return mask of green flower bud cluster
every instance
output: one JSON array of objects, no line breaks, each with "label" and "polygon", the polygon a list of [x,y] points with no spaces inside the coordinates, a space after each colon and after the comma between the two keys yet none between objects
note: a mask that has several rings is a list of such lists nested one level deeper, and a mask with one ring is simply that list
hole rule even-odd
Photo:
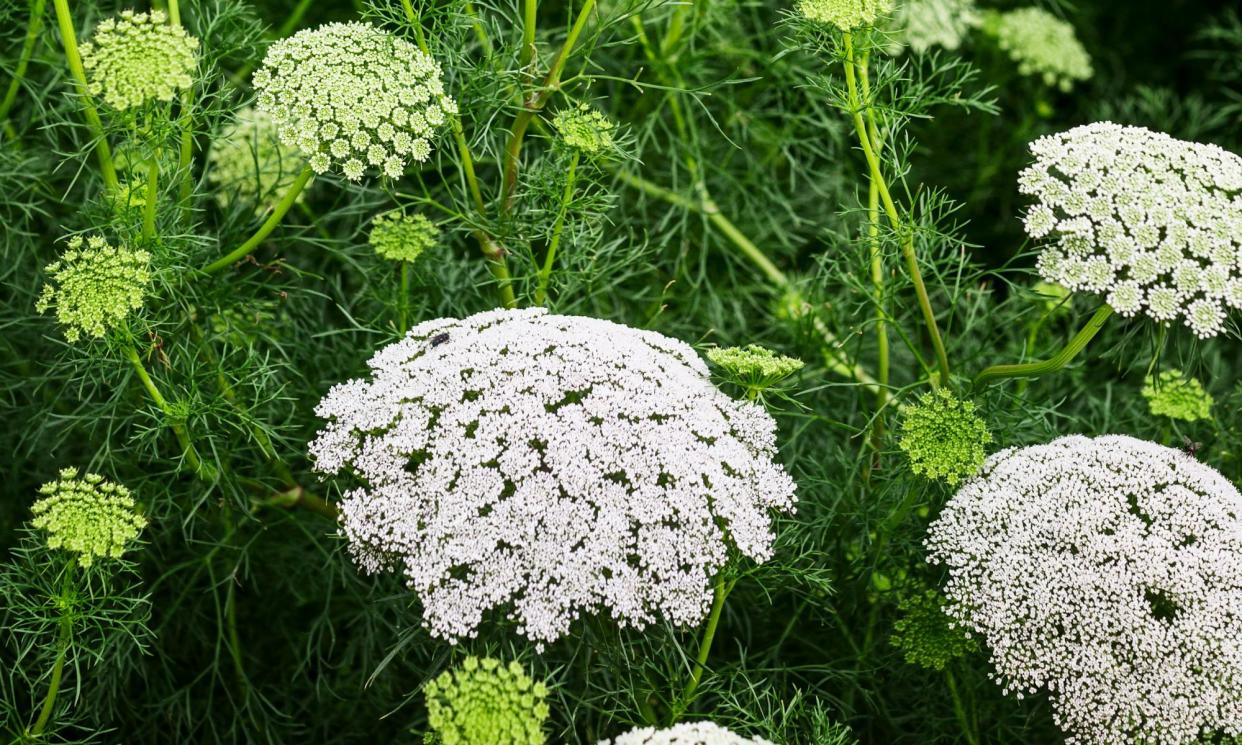
[{"label": "green flower bud cluster", "polygon": [[555,114],[551,124],[560,136],[564,144],[585,154],[592,155],[614,148],[613,131],[616,125],[601,112],[582,102],[575,108],[563,109]]},{"label": "green flower bud cluster", "polygon": [[960,400],[944,387],[920,396],[915,404],[901,407],[902,421],[899,445],[909,458],[912,472],[934,480],[942,480],[952,485],[976,473],[985,460],[985,446],[993,440],[986,424],[975,412],[976,407],[973,402]]},{"label": "green flower bud cluster", "polygon": [[1143,387],[1141,394],[1147,400],[1152,414],[1190,422],[1212,419],[1211,410],[1214,403],[1213,398],[1196,378],[1188,377],[1180,370],[1167,370],[1162,372]]},{"label": "green flower bud cluster", "polygon": [[420,214],[404,214],[399,208],[378,215],[373,219],[369,242],[378,255],[387,260],[413,262],[427,250],[435,246],[441,231],[430,219]]},{"label": "green flower bud cluster", "polygon": [[351,181],[359,181],[371,166],[390,178],[400,178],[409,162],[424,162],[431,154],[431,139],[450,114],[456,113],[456,103],[444,93],[438,62],[408,42],[368,22],[334,23],[303,31],[271,45],[260,69],[253,76],[258,109],[272,116],[282,143],[300,150],[316,173],[325,173],[335,165]]},{"label": "green flower bud cluster", "polygon": [[429,683],[425,689],[429,724],[443,745],[544,745],[544,725],[550,709],[545,701],[549,691],[545,683],[533,681],[516,661],[506,665],[493,658],[466,657],[460,669],[445,672]]},{"label": "green flower bud cluster", "polygon": [[922,592],[910,593],[897,602],[901,617],[895,621],[891,643],[903,652],[907,662],[929,669],[943,670],[948,663],[978,650],[978,643],[961,629],[953,627],[950,617],[943,611],[943,598],[936,589],[927,589]]},{"label": "green flower bud cluster", "polygon": [[843,31],[850,31],[857,28],[874,26],[879,18],[893,6],[891,0],[799,0],[797,7],[798,12],[809,21],[825,25],[833,26]]},{"label": "green flower bud cluster", "polygon": [[1073,26],[1039,7],[1025,7],[1005,12],[989,14],[982,27],[984,31],[995,37],[998,44],[1018,66],[1019,72],[1024,75],[1040,77],[1046,85],[1068,92],[1076,82],[1084,81],[1093,77],[1092,59],[1076,36]]},{"label": "green flower bud cluster", "polygon": [[80,47],[82,63],[86,71],[89,91],[116,110],[134,109],[154,100],[171,101],[176,91],[192,86],[197,60],[198,39],[188,35],[182,27],[169,25],[165,14],[159,10],[143,13],[126,10],[116,17],[104,20],[97,27],[91,41]]},{"label": "green flower bud cluster", "polygon": [[[296,148],[284,145],[279,138],[275,123],[269,115],[249,107],[238,112],[236,119],[213,144],[209,159],[208,179],[215,188],[216,198],[221,207],[226,207],[235,199],[254,206],[255,211],[260,213],[272,208],[277,200],[286,193],[304,166],[304,158]],[[298,194],[299,203],[305,192]]]},{"label": "green flower bud cluster", "polygon": [[759,345],[752,344],[745,347],[719,347],[708,349],[705,354],[707,358],[729,376],[746,387],[760,390],[770,387],[802,369],[805,363],[801,360],[780,355],[771,350]]},{"label": "green flower bud cluster", "polygon": [[68,341],[76,342],[83,334],[100,339],[111,329],[120,328],[130,313],[142,307],[146,287],[150,281],[150,255],[147,251],[111,246],[101,236],[74,236],[68,243],[68,248],[59,259],[44,268],[49,277],[36,304],[36,310],[42,313],[53,307]]},{"label": "green flower bud cluster", "polygon": [[80,477],[77,468],[67,468],[60,471],[59,480],[44,484],[38,492],[44,496],[32,505],[33,527],[48,531],[47,544],[51,549],[63,549],[77,555],[78,563],[85,569],[101,558],[120,558],[130,542],[136,539],[148,522],[138,512],[128,489],[91,472]]}]

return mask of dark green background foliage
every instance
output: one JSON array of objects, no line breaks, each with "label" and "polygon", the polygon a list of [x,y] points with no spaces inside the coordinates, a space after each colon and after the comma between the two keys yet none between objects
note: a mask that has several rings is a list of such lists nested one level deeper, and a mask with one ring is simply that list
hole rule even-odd
[{"label": "dark green background foliage", "polygon": [[[149,369],[184,410],[199,451],[227,474],[208,484],[179,469],[177,443],[122,357],[103,343],[66,344],[53,319],[33,311],[45,267],[73,232],[133,235],[135,223],[107,207],[50,10],[0,148],[0,288],[1,548],[12,568],[30,564],[20,542],[37,486],[71,464],[128,485],[151,521],[130,568],[101,594],[138,582],[150,601],[130,607],[152,630],[85,648],[70,667],[54,739],[112,742],[422,742],[422,684],[466,652],[516,658],[552,683],[552,742],[593,742],[632,726],[683,682],[696,639],[693,629],[619,630],[603,619],[578,622],[572,635],[537,655],[497,617],[477,640],[451,648],[419,628],[419,607],[396,576],[362,576],[352,565],[329,517],[272,498],[303,487],[333,501],[341,485],[317,480],[304,454],[318,424],[312,408],[332,384],[361,373],[372,350],[397,338],[397,272],[366,246],[370,216],[401,203],[440,220],[445,238],[415,269],[411,319],[461,316],[496,306],[496,291],[470,233],[483,228],[506,248],[520,298],[528,302],[562,192],[567,157],[541,122],[527,135],[512,213],[498,217],[499,159],[527,82],[518,65],[521,7],[503,0],[474,3],[493,50],[480,48],[461,0],[416,1],[476,159],[489,214],[472,209],[447,132],[429,162],[399,182],[320,180],[249,262],[208,277],[196,272],[254,231],[253,214],[219,209],[203,177],[188,221],[177,214],[170,189],[160,210],[156,281],[137,325]],[[900,603],[942,579],[923,562],[922,535],[950,491],[911,475],[892,437],[867,445],[877,425],[894,431],[896,406],[874,418],[873,396],[825,367],[816,321],[834,331],[850,360],[873,366],[863,162],[839,103],[840,69],[779,2],[602,0],[546,109],[590,101],[616,121],[624,157],[582,167],[550,296],[554,312],[594,315],[703,344],[760,343],[808,362],[776,406],[782,457],[801,487],[798,514],[779,520],[777,558],[745,575],[729,600],[694,715],[794,745],[828,741],[832,721],[848,724],[863,743],[963,742],[949,687],[954,685],[981,742],[1059,743],[1045,700],[1002,698],[981,647],[937,672],[912,665],[891,641]],[[985,365],[1017,359],[1039,314],[1015,181],[1031,138],[1104,117],[1238,150],[1242,133],[1242,23],[1211,2],[1085,0],[1046,6],[1071,21],[1095,61],[1095,78],[1064,95],[1019,78],[1003,56],[976,38],[957,53],[875,61],[877,86],[905,97],[892,119],[918,111],[894,138],[898,198],[920,228],[917,244],[959,385]],[[1071,433],[1128,433],[1178,446],[1185,435],[1203,444],[1199,456],[1236,481],[1242,474],[1236,339],[1197,343],[1146,323],[1114,321],[1071,370],[1024,385],[1010,381],[974,394],[999,449]],[[195,121],[197,179],[214,133],[251,94],[246,78],[277,29],[366,17],[413,38],[399,2],[307,2],[291,20],[294,2],[188,0],[181,12],[204,52]],[[17,618],[51,590],[36,566],[5,579],[5,638],[0,641],[0,724],[15,734],[28,724],[45,690],[52,629]],[[927,389],[919,358],[932,359],[895,239],[882,234],[894,324],[893,382],[899,404]],[[1139,393],[1148,369],[1177,366],[1199,377],[1217,399],[1217,421],[1179,427],[1151,418]],[[773,260],[814,311],[792,321],[775,310],[782,292],[740,251],[730,224]],[[26,0],[4,0],[0,8],[0,83],[11,80],[29,12]],[[539,5],[539,70],[550,65],[577,7],[554,0]],[[1034,353],[1054,351],[1092,309],[1086,297],[1034,334]],[[126,4],[71,2],[80,35]],[[672,193],[639,190],[615,176],[621,170]]]}]

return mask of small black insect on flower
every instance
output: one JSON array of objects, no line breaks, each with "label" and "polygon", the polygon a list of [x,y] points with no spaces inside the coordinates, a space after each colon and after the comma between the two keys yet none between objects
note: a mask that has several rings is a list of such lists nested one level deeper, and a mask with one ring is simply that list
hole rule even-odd
[{"label": "small black insect on flower", "polygon": [[431,346],[438,346],[448,341],[449,339],[449,333],[443,332],[432,337],[430,341]]},{"label": "small black insect on flower", "polygon": [[1203,444],[1195,441],[1188,437],[1184,436],[1183,437],[1182,451],[1189,456],[1197,459],[1199,450],[1203,447]]}]

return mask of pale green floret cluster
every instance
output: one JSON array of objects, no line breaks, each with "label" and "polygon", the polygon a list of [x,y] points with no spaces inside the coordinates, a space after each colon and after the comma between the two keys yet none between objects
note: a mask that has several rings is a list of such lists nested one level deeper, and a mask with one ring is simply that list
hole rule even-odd
[{"label": "pale green floret cluster", "polygon": [[1024,75],[1040,77],[1046,85],[1068,92],[1074,84],[1091,78],[1093,74],[1092,59],[1077,38],[1073,26],[1039,7],[1025,7],[1005,12],[991,14],[982,27],[994,36],[998,44],[1018,66],[1019,72]]},{"label": "pale green floret cluster", "polygon": [[170,25],[164,12],[137,13],[127,9],[116,17],[103,20],[96,29],[91,41],[82,45],[80,51],[88,82],[88,91],[116,110],[126,110],[140,107],[151,101],[171,101],[176,91],[192,86],[197,60],[198,40],[188,35],[182,27]]},{"label": "pale green floret cluster", "polygon": [[759,345],[752,344],[744,347],[716,347],[707,350],[705,354],[709,361],[720,368],[729,376],[735,378],[742,384],[757,388],[765,388],[777,383],[802,369],[805,363],[798,359],[780,355],[773,351]]},{"label": "pale green floret cluster", "polygon": [[493,658],[466,657],[460,668],[443,673],[427,685],[425,690],[428,713],[428,723],[443,745],[541,745],[545,742],[544,725],[550,711],[545,700],[549,692],[545,683],[533,681],[516,661],[506,665]]},{"label": "pale green floret cluster", "polygon": [[1211,410],[1215,400],[1203,387],[1199,380],[1187,376],[1179,370],[1166,370],[1147,383],[1141,391],[1143,397],[1147,400],[1152,414],[1190,422],[1212,419]]},{"label": "pale green floret cluster", "polygon": [[613,131],[616,125],[601,112],[583,103],[577,107],[561,110],[553,117],[552,126],[560,136],[565,145],[586,154],[597,154],[614,148]]},{"label": "pale green floret cluster", "polygon": [[816,23],[833,26],[843,31],[851,31],[857,28],[874,26],[879,18],[893,6],[891,0],[799,0],[797,10],[806,19]]},{"label": "pale green floret cluster", "polygon": [[394,261],[414,262],[427,250],[435,246],[441,230],[428,218],[420,214],[404,214],[401,210],[397,209],[380,214],[373,219],[369,242],[378,255],[386,259]]},{"label": "pale green floret cluster", "polygon": [[299,149],[317,174],[336,168],[350,181],[359,181],[372,167],[391,179],[400,178],[409,162],[424,162],[431,154],[431,137],[456,109],[454,101],[444,92],[439,63],[410,43],[367,22],[330,23],[313,30],[305,30],[273,44],[253,79],[258,109],[273,117],[281,143]]},{"label": "pale green floret cluster", "polygon": [[130,543],[137,538],[148,521],[139,513],[128,489],[97,474],[87,473],[81,476],[76,468],[67,468],[60,471],[59,480],[44,484],[38,491],[43,496],[32,505],[33,527],[47,531],[47,545],[53,549],[63,549],[77,555],[78,563],[85,568],[102,558],[120,558]]},{"label": "pale green floret cluster", "polygon": [[36,304],[36,310],[42,314],[52,307],[68,341],[75,342],[84,335],[101,339],[109,330],[121,327],[130,313],[142,307],[146,288],[150,281],[150,255],[147,251],[111,246],[100,236],[85,238],[76,235],[68,243],[68,248],[59,259],[45,267],[48,279]]},{"label": "pale green floret cluster", "polygon": [[927,589],[922,592],[912,592],[898,601],[898,610],[901,616],[895,623],[891,643],[902,651],[906,662],[929,669],[943,670],[949,662],[978,650],[978,643],[961,629],[955,627],[953,621],[943,610],[944,602],[940,592],[934,589]]},{"label": "pale green floret cluster", "polygon": [[[266,211],[288,190],[304,166],[305,160],[297,148],[282,144],[272,117],[253,108],[245,108],[238,113],[236,119],[213,145],[209,158],[208,179],[215,188],[216,198],[223,208],[235,199],[254,206],[256,212]],[[299,192],[299,202],[305,192]]]},{"label": "pale green floret cluster", "polygon": [[960,400],[944,387],[922,395],[915,404],[901,407],[902,419],[899,447],[907,454],[913,472],[934,480],[941,480],[953,485],[975,474],[986,458],[985,446],[993,440],[986,424],[976,413],[974,402]]},{"label": "pale green floret cluster", "polygon": [[979,24],[981,17],[974,0],[910,0],[899,4],[894,13],[894,27],[899,30],[900,39],[916,53],[922,54],[934,47],[942,47],[949,50],[957,50],[971,29]]}]

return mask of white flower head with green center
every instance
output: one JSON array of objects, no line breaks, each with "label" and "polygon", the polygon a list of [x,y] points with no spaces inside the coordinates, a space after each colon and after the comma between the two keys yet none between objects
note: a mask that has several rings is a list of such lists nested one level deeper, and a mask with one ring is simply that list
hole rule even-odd
[{"label": "white flower head with green center", "polygon": [[920,396],[915,404],[900,407],[902,418],[899,445],[909,458],[912,471],[928,478],[954,484],[974,474],[983,463],[985,456],[985,446],[993,440],[986,424],[977,414],[975,404],[970,401],[960,400],[944,387]]},{"label": "white flower head with green center", "polygon": [[429,727],[437,734],[441,745],[545,745],[544,725],[550,713],[546,698],[549,692],[545,684],[531,679],[518,662],[511,662],[507,665],[494,658],[477,658],[472,656],[466,658],[459,668],[443,673],[426,685],[425,692]]},{"label": "white flower head with green center", "polygon": [[615,126],[603,113],[581,102],[577,107],[562,109],[555,114],[552,120],[552,125],[566,146],[588,155],[595,155],[615,148],[613,133]]},{"label": "white flower head with green center", "polygon": [[1046,85],[1068,92],[1075,83],[1090,79],[1093,74],[1091,57],[1079,41],[1073,26],[1039,7],[1025,7],[1003,12],[991,12],[981,27],[996,38],[998,44],[1018,66],[1019,72],[1023,75],[1039,77]]},{"label": "white flower head with green center", "polygon": [[81,567],[89,567],[99,558],[121,558],[127,548],[138,536],[147,523],[139,513],[128,489],[93,472],[80,476],[76,468],[67,468],[60,471],[59,480],[44,484],[39,490],[41,498],[32,505],[33,527],[46,531],[48,547],[74,553]]},{"label": "white flower head with green center", "polygon": [[1211,410],[1214,400],[1197,379],[1187,376],[1179,370],[1165,370],[1143,387],[1141,394],[1147,400],[1151,414],[1190,422],[1212,419]]},{"label": "white flower head with green center", "polygon": [[749,738],[736,734],[721,726],[707,721],[680,723],[668,728],[641,727],[636,728],[611,740],[603,740],[597,745],[776,745],[770,741],[760,737]]},{"label": "white flower head with green center", "polygon": [[[281,142],[273,117],[249,106],[238,113],[234,122],[227,126],[213,143],[209,156],[208,180],[213,186],[218,204],[227,208],[235,199],[253,206],[256,212],[262,212],[272,208],[291,186],[304,166],[305,160],[297,148]],[[297,199],[301,200],[305,192],[300,192]]]},{"label": "white flower head with green center", "polygon": [[851,31],[857,28],[874,26],[881,17],[891,9],[893,0],[799,0],[796,7],[798,12],[805,18],[812,22],[835,27],[843,31]]},{"label": "white flower head with green center", "polygon": [[392,179],[400,178],[409,162],[423,162],[429,157],[434,134],[456,110],[455,102],[444,92],[439,64],[412,44],[374,25],[360,22],[326,24],[314,30],[305,30],[273,44],[253,78],[258,109],[272,116],[282,143],[299,149],[317,174],[335,169],[354,182],[373,169]]},{"label": "white flower head with green center", "polygon": [[967,482],[947,504],[928,532],[929,560],[947,566],[946,612],[967,630],[982,636],[1004,691],[1024,696],[1047,690],[1055,719],[1071,745],[1111,745],[1137,742],[1166,745],[1196,742],[1203,733],[1242,734],[1242,541],[1242,494],[1220,473],[1179,450],[1125,436],[1066,436],[1047,444],[1006,450],[990,457],[979,476]]},{"label": "white flower head with green center", "polygon": [[1101,294],[1113,310],[1126,317],[1142,313],[1161,323],[1180,319],[1200,338],[1214,337],[1223,329],[1226,310],[1242,306],[1242,158],[1215,145],[1186,142],[1147,129],[1104,122],[1086,125],[1036,140],[1029,147],[1036,160],[1019,175],[1019,191],[1036,199],[1026,215],[1026,229],[1031,238],[1048,242],[1036,263],[1042,278],[1077,291]]},{"label": "white flower head with green center", "polygon": [[899,39],[920,55],[935,47],[941,47],[948,50],[957,50],[969,31],[980,23],[981,16],[973,0],[909,0],[898,3],[893,16],[893,27],[898,30]]},{"label": "white flower head with green center", "polygon": [[188,35],[182,27],[170,25],[166,15],[157,10],[141,14],[127,9],[115,17],[104,20],[97,27],[90,42],[82,44],[80,49],[82,64],[86,72],[89,92],[116,110],[134,109],[154,101],[171,101],[178,90],[189,88],[193,84],[197,63],[198,40]]},{"label": "white flower head with green center", "polygon": [[151,281],[149,253],[123,246],[113,247],[101,236],[75,237],[69,240],[67,248],[58,259],[45,268],[48,279],[36,304],[36,311],[42,313],[53,308],[67,340],[74,343],[83,336],[102,338],[108,331],[122,327],[131,313],[142,307],[146,288]]},{"label": "white flower head with green center", "polygon": [[371,246],[381,258],[395,261],[414,262],[426,251],[436,246],[441,230],[429,219],[421,214],[405,214],[399,208],[377,215],[372,222],[372,228],[368,239]]},{"label": "white flower head with green center", "polygon": [[519,632],[540,645],[558,640],[583,615],[606,612],[620,625],[640,628],[664,620],[678,626],[698,626],[711,607],[713,582],[732,552],[762,563],[773,554],[772,512],[793,512],[795,484],[776,461],[776,421],[757,403],[732,399],[713,386],[705,364],[688,344],[653,332],[586,317],[560,316],[536,309],[487,311],[462,320],[440,319],[422,323],[370,359],[371,377],[335,385],[315,410],[328,421],[309,448],[319,472],[348,471],[364,485],[347,492],[340,503],[342,530],[358,563],[368,572],[399,567],[422,603],[424,623],[435,636],[453,640],[474,636],[486,615],[499,610],[515,621]]}]

